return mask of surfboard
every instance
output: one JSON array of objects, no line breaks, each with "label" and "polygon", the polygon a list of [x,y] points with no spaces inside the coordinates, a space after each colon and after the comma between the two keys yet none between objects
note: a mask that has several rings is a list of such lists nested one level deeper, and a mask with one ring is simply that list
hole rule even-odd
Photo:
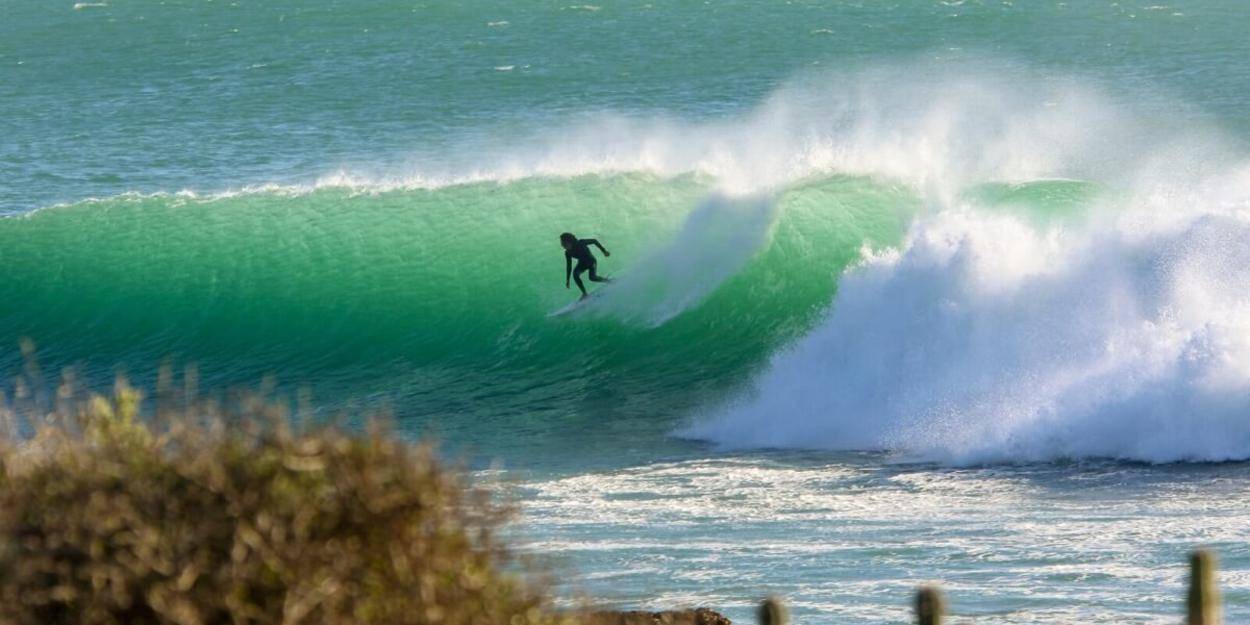
[{"label": "surfboard", "polygon": [[549,313],[546,317],[550,318],[562,316],[572,313],[586,305],[596,298],[602,291],[602,289],[591,292],[586,298],[580,298],[565,306]]}]

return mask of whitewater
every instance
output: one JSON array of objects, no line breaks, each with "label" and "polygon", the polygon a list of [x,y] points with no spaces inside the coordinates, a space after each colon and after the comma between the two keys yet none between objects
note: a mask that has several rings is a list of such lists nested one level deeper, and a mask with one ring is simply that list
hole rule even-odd
[{"label": "whitewater", "polygon": [[[865,248],[862,259],[841,276],[837,297],[817,328],[774,358],[750,395],[684,433],[728,446],[895,450],[913,458],[959,463],[1012,462],[1099,457],[1157,462],[1243,460],[1247,455],[1248,360],[1247,343],[1247,198],[1250,167],[1241,153],[1198,131],[1170,137],[1084,96],[1044,95],[1039,118],[1012,102],[1010,121],[943,103],[936,121],[921,114],[918,148],[899,151],[922,160],[888,159],[911,174],[928,210],[913,221],[900,247],[877,251]],[[1101,186],[1074,217],[1050,218],[1024,203],[1020,212],[987,211],[977,198],[962,197],[951,169],[976,179],[1015,180],[1074,178]],[[979,103],[1003,99],[1001,94],[964,86]],[[1106,154],[1105,145],[1128,151]],[[989,126],[988,140],[975,133]]]},{"label": "whitewater", "polygon": [[[1250,128],[1245,6],[1225,1],[1186,7],[1141,3],[832,2],[514,6],[490,1],[406,4],[381,0],[349,6],[326,2],[10,5],[0,26],[0,346],[0,376],[9,381],[25,366],[17,342],[33,339],[46,377],[70,370],[103,390],[118,372],[150,387],[162,362],[190,370],[210,394],[275,378],[280,392],[311,399],[319,415],[385,410],[405,437],[434,437],[482,481],[512,490],[524,517],[513,533],[525,551],[555,560],[563,603],[658,609],[708,604],[745,623],[763,594],[786,596],[800,625],[909,622],[909,595],[918,583],[941,582],[959,623],[1176,622],[1188,550],[1217,547],[1230,622],[1250,617],[1245,501],[1250,472]],[[564,287],[560,231],[601,239],[614,254],[599,265],[616,282],[572,314],[550,317],[576,297]]]}]

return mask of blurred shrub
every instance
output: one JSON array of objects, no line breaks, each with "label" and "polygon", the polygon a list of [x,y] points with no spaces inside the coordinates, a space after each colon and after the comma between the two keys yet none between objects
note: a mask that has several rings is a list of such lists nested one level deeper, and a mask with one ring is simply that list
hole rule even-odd
[{"label": "blurred shrub", "polygon": [[292,428],[290,415],[276,405],[253,399],[227,410],[206,402],[167,402],[142,419],[140,393],[120,383],[112,397],[87,397],[63,386],[46,411],[22,407],[36,385],[19,383],[13,398],[0,401],[0,417],[9,433],[0,437],[0,622],[6,625],[97,624],[319,624],[546,625],[558,620],[541,595],[508,571],[517,568],[494,538],[507,512],[436,461],[430,447],[408,445],[376,427],[362,434],[329,427]]}]

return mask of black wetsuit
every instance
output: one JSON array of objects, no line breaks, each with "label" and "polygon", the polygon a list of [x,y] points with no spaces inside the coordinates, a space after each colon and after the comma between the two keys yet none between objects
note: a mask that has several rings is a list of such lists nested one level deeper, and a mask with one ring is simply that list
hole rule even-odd
[{"label": "black wetsuit", "polygon": [[570,250],[566,250],[566,275],[574,259],[578,262],[572,269],[573,279],[583,294],[587,293],[581,277],[582,272],[588,272],[589,279],[594,282],[608,282],[609,280],[597,275],[597,261],[590,249],[590,245],[598,245],[602,248],[596,239],[580,239],[575,242]]}]

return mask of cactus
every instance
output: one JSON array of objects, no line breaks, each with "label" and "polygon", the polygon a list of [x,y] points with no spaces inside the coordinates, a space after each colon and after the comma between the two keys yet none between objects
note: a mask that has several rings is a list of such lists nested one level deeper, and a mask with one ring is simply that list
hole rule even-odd
[{"label": "cactus", "polygon": [[1199,550],[1190,555],[1191,575],[1187,604],[1187,625],[1219,625],[1222,621],[1219,591],[1216,583],[1215,574],[1217,561],[1214,553],[1207,550]]},{"label": "cactus", "polygon": [[916,595],[915,606],[918,625],[940,625],[945,611],[944,600],[941,592],[937,587],[926,586],[919,589]]},{"label": "cactus", "polygon": [[778,597],[773,596],[768,598],[762,602],[758,612],[758,621],[759,625],[789,625],[789,617],[787,609],[783,601]]}]

